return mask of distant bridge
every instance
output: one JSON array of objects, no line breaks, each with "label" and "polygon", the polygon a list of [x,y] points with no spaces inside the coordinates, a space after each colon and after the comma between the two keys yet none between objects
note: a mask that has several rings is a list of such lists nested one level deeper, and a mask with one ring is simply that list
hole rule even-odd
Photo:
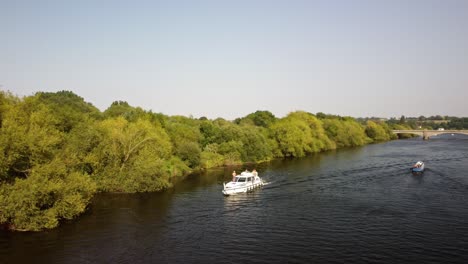
[{"label": "distant bridge", "polygon": [[468,135],[468,130],[393,130],[392,132],[396,134],[414,134],[422,136],[424,140],[430,139],[429,138],[429,137],[442,134],[461,134]]}]

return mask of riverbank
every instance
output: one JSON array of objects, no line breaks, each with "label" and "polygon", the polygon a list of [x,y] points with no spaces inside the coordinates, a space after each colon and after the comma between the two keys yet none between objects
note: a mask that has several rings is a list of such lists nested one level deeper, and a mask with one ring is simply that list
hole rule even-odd
[{"label": "riverbank", "polygon": [[355,118],[295,111],[282,118],[275,117],[270,111],[258,111],[230,122],[221,118],[213,120],[179,116],[169,116],[130,106],[126,101],[115,101],[104,113],[68,90],[55,93],[39,93],[21,99],[1,91],[0,98],[3,106],[0,110],[1,123],[0,132],[0,223],[19,230],[38,231],[57,227],[61,221],[73,219],[84,212],[95,193],[104,192],[132,193],[161,191],[171,187],[171,182],[199,169],[250,162],[255,163],[280,158],[304,157],[310,154],[347,147],[361,146],[373,142],[387,141],[396,137],[389,126],[384,122],[368,120],[361,124]]}]

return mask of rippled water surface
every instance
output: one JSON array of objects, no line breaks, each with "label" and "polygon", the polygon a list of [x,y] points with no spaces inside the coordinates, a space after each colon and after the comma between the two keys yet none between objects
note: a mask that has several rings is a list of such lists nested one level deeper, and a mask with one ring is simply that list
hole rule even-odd
[{"label": "rippled water surface", "polygon": [[[213,170],[201,175],[193,175],[167,192],[131,195],[98,195],[88,212],[76,220],[63,224],[57,229],[39,233],[0,233],[0,263],[323,263],[369,262],[376,263],[468,263],[468,137],[447,135],[433,138],[427,142],[419,139],[402,140],[324,153],[301,159],[276,161],[258,166],[257,170],[268,184],[262,188],[250,193],[224,197],[221,192],[223,181],[229,181],[232,168]],[[412,175],[408,168],[418,160],[426,161],[426,172],[422,175]]]}]

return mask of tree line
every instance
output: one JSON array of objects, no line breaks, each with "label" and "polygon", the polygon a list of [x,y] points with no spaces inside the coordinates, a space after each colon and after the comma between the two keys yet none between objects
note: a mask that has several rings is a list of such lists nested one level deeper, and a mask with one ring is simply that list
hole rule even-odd
[{"label": "tree line", "polygon": [[[468,117],[463,117],[445,116],[435,115],[437,116],[424,117],[426,116],[413,117],[409,117],[401,116],[398,120],[397,118],[383,119],[388,124],[391,126],[400,125],[404,125],[412,129],[419,129],[436,130],[440,128],[444,128],[446,130],[464,130],[468,129]],[[369,120],[383,120],[375,117],[373,118],[360,118],[357,120],[361,122]]]},{"label": "tree line", "polygon": [[63,219],[72,219],[87,209],[92,197],[98,192],[123,192],[127,193],[159,191],[171,187],[172,178],[187,175],[195,170],[253,162],[257,163],[285,157],[302,157],[312,153],[394,139],[391,129],[409,129],[405,124],[390,125],[384,122],[368,120],[360,122],[353,118],[320,113],[314,114],[302,111],[295,111],[282,118],[275,117],[270,111],[258,111],[232,121],[221,118],[214,119],[170,116],[131,106],[126,101],[116,101],[103,112],[70,91],[50,92],[39,92],[34,95],[20,98],[7,92],[0,91],[0,224],[5,228],[16,230],[39,230],[56,227]]}]

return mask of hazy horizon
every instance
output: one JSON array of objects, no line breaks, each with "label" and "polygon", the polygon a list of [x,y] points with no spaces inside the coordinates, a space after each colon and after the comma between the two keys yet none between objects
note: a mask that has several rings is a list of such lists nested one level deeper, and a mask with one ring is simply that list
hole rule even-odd
[{"label": "hazy horizon", "polygon": [[127,3],[112,1],[0,1],[0,29],[3,39],[0,43],[0,88],[21,96],[28,96],[40,91],[48,92],[70,90],[103,111],[114,101],[123,100],[133,106],[170,115],[233,119],[261,110],[267,110],[280,117],[297,110],[356,117],[443,116],[468,116],[465,100],[468,93],[468,1],[446,1],[247,1],[138,1]]}]

